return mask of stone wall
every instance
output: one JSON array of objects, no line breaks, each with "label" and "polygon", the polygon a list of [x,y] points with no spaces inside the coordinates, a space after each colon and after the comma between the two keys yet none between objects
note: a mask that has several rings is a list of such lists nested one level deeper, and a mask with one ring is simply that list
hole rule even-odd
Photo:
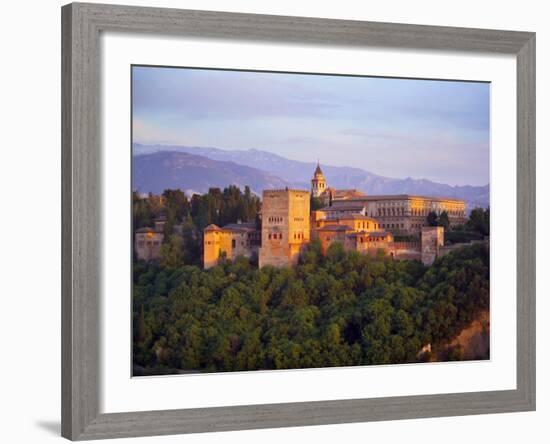
[{"label": "stone wall", "polygon": [[310,241],[310,192],[302,190],[285,189],[283,190],[264,190],[262,200],[262,226],[261,245],[259,256],[259,267],[267,265],[278,266],[286,266],[296,264],[299,256],[304,247]]},{"label": "stone wall", "polygon": [[149,228],[138,230],[135,234],[135,244],[134,246],[137,258],[139,260],[149,261],[158,260],[160,256],[160,250],[164,237],[163,233],[154,230]]},{"label": "stone wall", "polygon": [[440,249],[444,244],[444,227],[423,227],[421,234],[421,258],[422,262],[426,265],[430,265],[434,262],[435,258],[439,256]]},{"label": "stone wall", "polygon": [[203,265],[205,269],[210,268],[218,264],[219,260],[223,253],[231,252],[231,235],[220,228],[215,226],[210,226],[204,231],[203,250]]},{"label": "stone wall", "polygon": [[206,270],[218,264],[220,258],[224,257],[231,260],[241,256],[249,258],[254,254],[258,254],[258,243],[256,240],[257,230],[250,230],[234,228],[221,228],[214,225],[210,225],[204,230],[203,251],[203,265]]},{"label": "stone wall", "polygon": [[344,210],[346,206],[353,207],[362,206],[366,208],[366,215],[379,221],[382,229],[389,230],[396,234],[420,234],[423,227],[427,227],[427,215],[433,211],[439,216],[443,211],[447,212],[451,226],[460,225],[466,223],[466,209],[464,200],[446,198],[406,195],[370,195],[364,197],[338,201],[333,201],[333,205]]}]

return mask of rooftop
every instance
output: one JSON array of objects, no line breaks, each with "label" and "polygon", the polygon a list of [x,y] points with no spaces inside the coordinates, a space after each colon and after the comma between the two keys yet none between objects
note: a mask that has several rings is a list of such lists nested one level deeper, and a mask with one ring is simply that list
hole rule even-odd
[{"label": "rooftop", "polygon": [[162,233],[162,231],[155,230],[154,228],[148,227],[143,227],[136,230],[135,229],[135,233]]},{"label": "rooftop", "polygon": [[319,175],[323,175],[323,173],[320,167],[319,161],[317,164],[316,170],[315,168],[314,176]]},{"label": "rooftop", "polygon": [[436,196],[409,195],[411,194],[396,194],[394,195],[366,195],[362,197],[354,199],[349,199],[346,201],[351,202],[373,201],[380,200],[409,200],[416,199],[421,200],[444,201],[453,201],[459,203],[464,203],[464,200],[456,198],[440,196],[434,197]]},{"label": "rooftop", "polygon": [[238,231],[247,231],[245,232],[253,231],[257,231],[256,224],[255,222],[246,222],[242,223],[231,223],[226,225],[222,228],[223,230]]},{"label": "rooftop", "polygon": [[293,192],[297,192],[309,194],[309,190],[299,189],[289,188],[287,187],[283,189],[264,189],[263,191],[263,195],[264,195],[271,192],[274,193]]},{"label": "rooftop", "polygon": [[382,237],[392,234],[386,231],[380,231],[372,232],[362,231],[360,232],[355,232],[348,234],[348,236],[355,237],[359,236],[378,237]]},{"label": "rooftop", "polygon": [[317,231],[336,231],[334,232],[341,231],[348,231],[352,230],[352,228],[346,225],[334,224],[328,224],[330,225],[326,225],[323,227],[318,228]]},{"label": "rooftop", "polygon": [[376,222],[376,220],[370,217],[362,215],[363,214],[347,214],[349,215],[344,215],[338,218],[341,220],[351,220],[349,219],[358,220],[365,220],[372,221]]},{"label": "rooftop", "polygon": [[328,191],[332,193],[334,198],[335,198],[347,197],[348,199],[343,199],[348,201],[349,198],[354,197],[361,197],[365,196],[365,193],[356,189],[339,189],[329,188]]},{"label": "rooftop", "polygon": [[326,211],[324,212],[335,211],[345,211],[343,210],[350,211],[360,211],[364,209],[366,205],[356,205],[332,203],[334,204],[331,206],[327,206],[320,209],[320,211]]}]

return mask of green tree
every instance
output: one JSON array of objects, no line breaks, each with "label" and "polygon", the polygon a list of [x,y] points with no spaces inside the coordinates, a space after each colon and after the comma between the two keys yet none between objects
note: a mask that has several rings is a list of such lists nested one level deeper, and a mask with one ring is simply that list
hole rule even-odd
[{"label": "green tree", "polygon": [[169,238],[168,242],[166,242],[161,246],[160,253],[160,263],[162,267],[171,270],[181,267],[183,264],[183,241],[182,237],[176,234],[172,234]]},{"label": "green tree", "polygon": [[485,209],[479,208],[475,208],[471,211],[469,219],[467,223],[467,227],[475,231],[476,231],[484,236],[488,236],[490,231],[490,212],[489,208]]},{"label": "green tree", "polygon": [[430,211],[427,216],[427,222],[429,226],[438,226],[438,217],[435,211]]},{"label": "green tree", "polygon": [[317,197],[315,197],[312,195],[311,194],[310,203],[310,210],[313,211],[319,210],[325,206],[323,200]]},{"label": "green tree", "polygon": [[[133,353],[136,370],[145,367],[150,372],[166,373],[180,369],[199,371],[221,371],[317,367],[418,362],[418,351],[429,342],[435,347],[449,342],[482,311],[489,310],[489,251],[485,245],[479,244],[458,249],[440,258],[429,268],[416,261],[393,261],[344,251],[336,242],[326,256],[321,254],[319,242],[311,242],[297,266],[292,268],[252,267],[246,259],[227,260],[209,270],[172,260],[170,246],[175,245],[170,237],[163,251],[166,257],[159,263],[135,263],[133,270]],[[462,350],[457,350],[444,359],[463,359]]]},{"label": "green tree", "polygon": [[441,226],[445,229],[446,233],[450,228],[450,222],[448,214],[446,211],[443,211],[439,216],[437,221],[437,225],[440,226]]}]

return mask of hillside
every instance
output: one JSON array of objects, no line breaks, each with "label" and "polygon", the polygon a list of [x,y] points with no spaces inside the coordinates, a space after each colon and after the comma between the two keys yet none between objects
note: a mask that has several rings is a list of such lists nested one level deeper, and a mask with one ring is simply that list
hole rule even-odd
[{"label": "hillside", "polygon": [[[425,179],[406,178],[402,179],[385,177],[358,168],[321,165],[329,186],[337,188],[354,188],[369,194],[418,194],[432,196],[440,196],[460,198],[465,200],[469,208],[478,206],[485,207],[489,206],[489,185],[481,186],[453,186],[435,182]],[[228,162],[261,170],[291,186],[309,189],[311,176],[316,166],[315,162],[306,162],[291,160],[278,155],[257,149],[243,150],[224,150],[216,148],[202,147],[193,147],[173,145],[148,145],[134,144],[134,156],[136,157],[161,151],[185,153],[202,156],[217,161]]]},{"label": "hillside", "polygon": [[251,190],[260,196],[263,189],[288,187],[288,183],[277,177],[255,168],[237,164],[233,162],[213,160],[203,156],[173,151],[160,151],[158,152],[133,157],[133,171],[132,186],[133,190],[143,193],[151,192],[157,194],[161,193],[166,189],[180,189],[190,192],[206,193],[210,187],[223,188],[234,184],[244,190],[246,185],[250,186]]}]

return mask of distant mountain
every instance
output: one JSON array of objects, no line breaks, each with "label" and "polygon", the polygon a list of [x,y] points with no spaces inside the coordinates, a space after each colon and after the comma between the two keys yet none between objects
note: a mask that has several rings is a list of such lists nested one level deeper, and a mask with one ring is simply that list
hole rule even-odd
[{"label": "distant mountain", "polygon": [[[477,206],[485,207],[489,205],[489,185],[481,186],[452,186],[423,179],[415,179],[411,178],[401,179],[384,177],[358,168],[348,167],[336,167],[322,164],[321,167],[329,185],[336,188],[352,188],[360,190],[368,194],[418,194],[432,196],[440,196],[464,199],[470,208]],[[195,147],[172,145],[148,145],[134,144],[134,156],[139,157],[143,155],[163,151],[169,151],[203,156],[216,161],[230,162],[263,171],[278,178],[291,186],[309,189],[311,176],[316,166],[315,162],[306,162],[291,160],[275,154],[256,149],[244,150],[225,150],[207,147]]]},{"label": "distant mountain", "polygon": [[157,194],[167,189],[181,189],[191,194],[192,192],[205,193],[212,187],[218,187],[222,189],[230,185],[237,185],[243,190],[247,184],[254,193],[261,195],[262,189],[277,188],[283,188],[289,184],[281,179],[263,171],[232,162],[215,160],[202,156],[176,151],[159,151],[148,154],[133,156],[133,190],[143,193],[151,192]]}]

